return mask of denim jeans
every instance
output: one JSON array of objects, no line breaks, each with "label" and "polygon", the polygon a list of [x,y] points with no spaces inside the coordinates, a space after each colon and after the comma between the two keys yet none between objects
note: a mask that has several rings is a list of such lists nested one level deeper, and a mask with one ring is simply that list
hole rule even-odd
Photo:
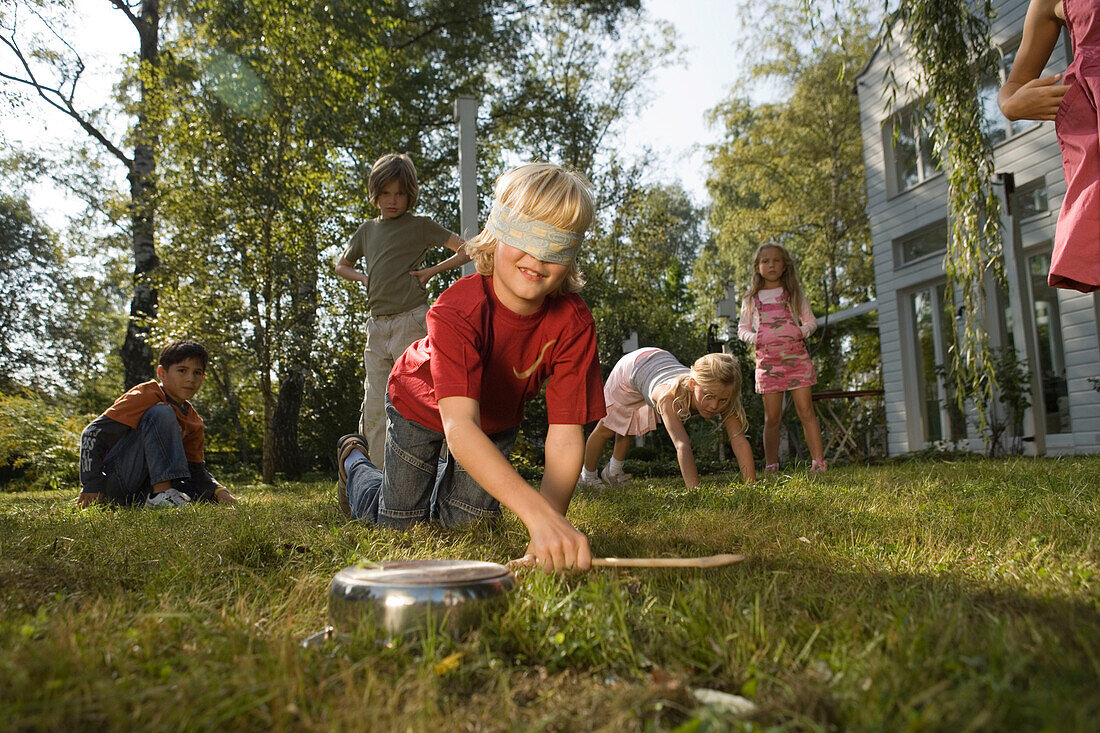
[{"label": "denim jeans", "polygon": [[[405,419],[386,398],[387,430],[384,471],[360,454],[348,470],[347,493],[353,518],[376,525],[404,528],[419,522],[434,521],[449,527],[484,518],[500,516],[500,503],[474,481],[449,452],[441,458],[445,435]],[[489,436],[498,449],[507,457],[518,433],[518,427]]]},{"label": "denim jeans", "polygon": [[125,504],[145,501],[155,483],[190,477],[190,471],[184,450],[180,428],[173,407],[162,403],[148,408],[142,416],[136,429],[126,432],[106,455],[104,461],[104,472],[106,476],[105,494],[109,501]]}]

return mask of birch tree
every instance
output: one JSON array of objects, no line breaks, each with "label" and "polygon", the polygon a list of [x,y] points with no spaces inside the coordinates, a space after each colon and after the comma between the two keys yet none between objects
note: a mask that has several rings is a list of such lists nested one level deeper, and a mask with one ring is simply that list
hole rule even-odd
[{"label": "birch tree", "polygon": [[152,377],[154,356],[146,337],[157,314],[158,294],[151,275],[160,263],[155,242],[156,218],[156,169],[160,83],[160,40],[163,22],[161,0],[102,0],[105,4],[123,14],[133,28],[137,69],[134,93],[124,105],[132,123],[125,136],[114,135],[99,119],[96,103],[78,101],[86,65],[69,38],[72,4],[67,0],[5,0],[0,11],[0,43],[7,58],[0,72],[8,95],[28,92],[40,102],[67,116],[83,131],[90,143],[102,149],[125,168],[129,187],[129,225],[133,263],[133,289],[127,331],[120,351],[124,369],[124,382],[127,388]]}]

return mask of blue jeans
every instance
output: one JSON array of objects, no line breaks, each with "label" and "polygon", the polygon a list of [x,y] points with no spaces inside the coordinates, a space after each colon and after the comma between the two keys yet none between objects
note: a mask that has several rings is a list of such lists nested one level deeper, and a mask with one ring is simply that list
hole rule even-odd
[{"label": "blue jeans", "polygon": [[141,502],[149,495],[153,484],[171,480],[189,478],[190,472],[183,445],[181,432],[173,407],[162,403],[148,408],[142,416],[136,429],[126,432],[105,456],[103,469],[106,476],[105,495],[109,501],[125,504]]},{"label": "blue jeans", "polygon": [[[449,527],[485,518],[494,518],[500,515],[500,503],[474,481],[449,452],[441,458],[445,435],[405,419],[386,398],[387,425],[384,470],[379,469],[366,457],[356,453],[358,457],[348,469],[347,492],[353,518],[376,525],[404,528],[420,522],[433,521]],[[518,427],[488,436],[498,448],[507,457],[518,433]]]}]

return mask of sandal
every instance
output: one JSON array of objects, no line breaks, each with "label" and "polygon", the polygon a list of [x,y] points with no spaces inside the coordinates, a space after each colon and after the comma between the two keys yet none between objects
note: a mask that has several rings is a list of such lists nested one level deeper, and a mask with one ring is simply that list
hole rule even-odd
[{"label": "sandal", "polygon": [[368,455],[368,445],[365,437],[360,434],[347,434],[338,439],[337,447],[338,481],[337,487],[338,499],[341,510],[347,515],[351,517],[351,509],[347,494],[347,473],[345,467],[345,462],[353,450],[359,449],[364,455]]}]

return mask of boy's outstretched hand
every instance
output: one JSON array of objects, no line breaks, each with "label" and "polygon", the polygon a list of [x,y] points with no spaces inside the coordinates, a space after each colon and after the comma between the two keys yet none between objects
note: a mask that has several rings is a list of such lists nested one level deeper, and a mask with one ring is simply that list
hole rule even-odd
[{"label": "boy's outstretched hand", "polygon": [[[501,452],[481,429],[479,403],[472,398],[453,396],[439,399],[440,414],[449,448],[453,457],[468,470],[471,477],[502,504],[514,512],[528,529],[530,540],[526,554],[534,556],[538,567],[549,572],[572,570],[587,571],[591,564],[591,555],[587,538],[566,519],[563,512],[568,507],[568,497],[556,496],[562,506],[557,507],[543,494],[536,490],[519,475]],[[568,483],[571,488],[579,472],[583,442],[577,441],[576,454]],[[551,425],[551,433],[561,432]],[[542,488],[547,489],[545,477]]]},{"label": "boy's outstretched hand", "polygon": [[81,492],[78,496],[76,500],[80,508],[86,508],[99,501],[102,493],[96,492]]},{"label": "boy's outstretched hand", "polygon": [[552,511],[543,521],[529,523],[530,541],[526,550],[526,555],[533,558],[535,566],[547,572],[575,571],[586,571],[590,569],[592,557],[587,537],[579,531],[564,517]]},{"label": "boy's outstretched hand", "polygon": [[218,503],[222,504],[231,505],[238,503],[238,501],[225,487],[219,486],[215,492],[215,497]]}]

